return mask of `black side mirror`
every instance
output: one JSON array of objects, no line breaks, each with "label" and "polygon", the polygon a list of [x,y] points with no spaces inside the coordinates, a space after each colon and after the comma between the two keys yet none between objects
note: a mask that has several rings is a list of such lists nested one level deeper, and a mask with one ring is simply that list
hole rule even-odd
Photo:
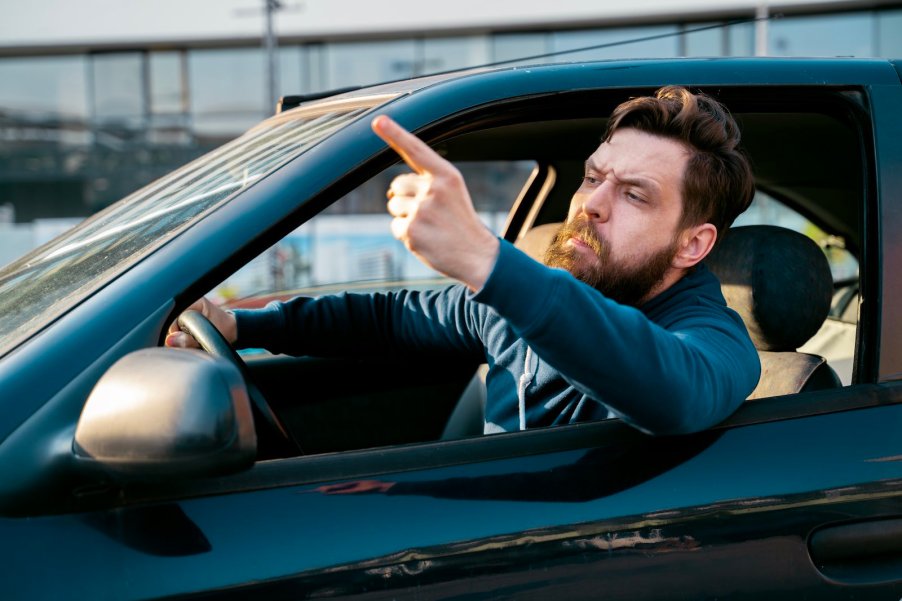
[{"label": "black side mirror", "polygon": [[228,362],[199,351],[161,348],[148,348],[131,353],[117,361],[100,379],[89,396],[77,425],[73,450],[79,458],[97,462],[107,471],[134,477],[150,476],[185,477],[209,476],[239,471],[252,465],[255,459],[257,442],[247,389],[237,368]]}]

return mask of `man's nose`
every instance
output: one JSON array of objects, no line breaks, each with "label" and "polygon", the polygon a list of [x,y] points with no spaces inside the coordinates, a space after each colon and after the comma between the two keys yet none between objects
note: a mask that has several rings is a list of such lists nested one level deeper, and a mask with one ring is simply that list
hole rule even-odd
[{"label": "man's nose", "polygon": [[612,185],[609,181],[603,181],[587,195],[583,199],[581,210],[591,222],[605,222],[610,218]]}]

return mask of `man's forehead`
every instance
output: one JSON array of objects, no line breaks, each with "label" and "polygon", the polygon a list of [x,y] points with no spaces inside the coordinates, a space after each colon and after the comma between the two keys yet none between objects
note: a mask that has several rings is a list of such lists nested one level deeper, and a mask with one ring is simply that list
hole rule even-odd
[{"label": "man's forehead", "polygon": [[682,179],[682,175],[690,153],[683,143],[672,139],[647,133],[633,129],[617,130],[609,139],[602,142],[596,150],[586,161],[587,167],[600,170],[611,170],[619,179],[650,179],[657,182],[675,177]]}]

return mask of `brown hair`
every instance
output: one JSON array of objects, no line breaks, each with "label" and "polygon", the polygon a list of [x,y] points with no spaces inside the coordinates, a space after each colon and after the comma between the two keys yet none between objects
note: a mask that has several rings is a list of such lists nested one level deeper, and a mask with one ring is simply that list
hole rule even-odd
[{"label": "brown hair", "polygon": [[604,135],[605,142],[619,129],[632,128],[682,142],[690,151],[682,186],[683,208],[679,227],[684,228],[705,223],[712,223],[718,230],[718,241],[722,238],[736,217],[749,207],[755,192],[754,180],[748,159],[739,146],[741,135],[736,122],[724,106],[707,95],[693,93],[680,86],[668,86],[660,89],[652,96],[634,98],[619,105],[612,114]]}]

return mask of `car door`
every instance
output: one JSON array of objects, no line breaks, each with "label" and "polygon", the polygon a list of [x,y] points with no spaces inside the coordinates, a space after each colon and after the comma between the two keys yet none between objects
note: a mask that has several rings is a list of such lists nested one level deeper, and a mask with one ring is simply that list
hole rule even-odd
[{"label": "car door", "polygon": [[[896,538],[900,488],[898,431],[902,397],[893,377],[894,340],[887,334],[899,327],[871,296],[898,284],[878,250],[887,236],[864,236],[863,299],[856,359],[859,372],[851,386],[748,403],[729,421],[709,431],[682,437],[649,437],[616,420],[449,441],[418,442],[261,461],[241,472],[191,477],[85,477],[85,462],[72,468],[72,435],[83,401],[108,365],[131,350],[156,345],[174,313],[348,189],[378,169],[367,165],[377,146],[362,123],[243,193],[102,290],[15,355],[16,367],[51,377],[34,366],[43,359],[79,373],[58,393],[29,413],[14,406],[6,417],[0,459],[9,476],[3,486],[0,549],[4,591],[11,598],[57,598],[74,593],[89,598],[449,598],[691,598],[881,598],[900,594]],[[874,181],[879,166],[882,187],[894,181],[881,157],[872,159],[863,182]],[[736,86],[733,97],[769,94],[770,88]],[[5,387],[29,409],[34,390]],[[309,205],[297,206],[299,183],[315,191]],[[875,190],[870,190],[866,227],[874,226]],[[299,396],[312,384],[313,371],[295,383]],[[891,96],[869,93],[867,100],[885,108]],[[666,79],[652,70],[641,83],[649,87]],[[358,373],[338,370],[325,376],[353,379]],[[411,116],[428,111],[410,100]],[[525,208],[524,224],[542,213]],[[631,92],[603,93],[604,102]],[[569,75],[585,85],[583,69]],[[350,181],[336,184],[338,170]],[[335,166],[341,150],[346,164]]]}]

